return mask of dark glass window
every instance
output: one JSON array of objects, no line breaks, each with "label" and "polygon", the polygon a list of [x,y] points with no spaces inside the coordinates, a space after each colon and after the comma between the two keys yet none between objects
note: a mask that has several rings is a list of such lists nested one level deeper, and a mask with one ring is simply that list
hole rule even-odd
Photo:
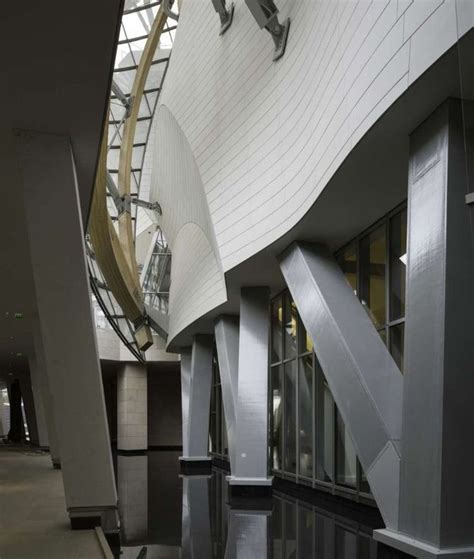
[{"label": "dark glass window", "polygon": [[217,356],[215,353],[213,360],[213,367],[210,409],[209,440],[209,451],[213,454],[223,457],[228,457],[227,427],[226,426],[221,383]]},{"label": "dark glass window", "polygon": [[405,311],[405,290],[406,270],[407,248],[406,235],[407,237],[407,212],[406,209],[391,218],[390,223],[390,320],[396,320],[404,317]]},{"label": "dark glass window", "polygon": [[336,480],[338,484],[352,487],[356,487],[357,483],[357,456],[352,441],[338,410],[337,415],[337,426],[336,449]]},{"label": "dark glass window", "polygon": [[282,469],[282,413],[283,408],[282,403],[282,389],[281,366],[277,366],[271,368],[272,388],[272,441],[273,469],[280,470]]},{"label": "dark glass window", "polygon": [[283,357],[282,340],[282,328],[283,314],[282,299],[278,297],[272,304],[272,351],[271,362],[273,363],[281,361]]},{"label": "dark glass window", "polygon": [[360,291],[361,295],[361,300],[375,326],[379,327],[384,325],[386,321],[386,291],[385,287],[386,277],[386,227],[383,225],[369,234],[361,240],[360,245],[361,279]]},{"label": "dark glass window", "polygon": [[298,326],[299,350],[299,353],[312,352],[314,348],[312,339],[310,337],[300,319]]},{"label": "dark glass window", "polygon": [[285,351],[285,359],[294,358],[297,351],[296,347],[297,333],[297,313],[295,304],[288,293],[285,297],[285,325],[284,329]]},{"label": "dark glass window", "polygon": [[311,478],[313,474],[313,376],[313,356],[310,354],[300,359],[299,374],[299,429],[300,439],[299,444],[300,464],[299,471],[300,475]]},{"label": "dark glass window", "polygon": [[326,380],[318,363],[317,362],[316,373],[316,410],[317,414],[316,425],[316,445],[317,449],[316,462],[317,469],[316,476],[318,480],[329,482],[334,480],[335,461],[335,405],[333,397]]},{"label": "dark glass window", "polygon": [[403,366],[404,350],[404,323],[402,322],[398,324],[390,327],[390,351],[395,361],[402,372],[404,370]]},{"label": "dark glass window", "polygon": [[296,473],[296,438],[297,434],[296,423],[297,410],[296,393],[296,360],[285,363],[284,368],[284,441],[285,463],[285,471],[292,473]]},{"label": "dark glass window", "polygon": [[345,275],[348,282],[351,286],[354,292],[357,293],[357,276],[358,272],[357,261],[357,247],[355,243],[343,250],[340,254],[337,259],[340,266]]}]

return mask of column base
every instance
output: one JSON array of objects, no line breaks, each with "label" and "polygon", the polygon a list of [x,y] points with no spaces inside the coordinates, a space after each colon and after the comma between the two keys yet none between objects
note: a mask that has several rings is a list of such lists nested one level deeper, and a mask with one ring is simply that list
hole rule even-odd
[{"label": "column base", "polygon": [[86,530],[94,529],[97,527],[102,527],[104,533],[112,534],[118,532],[119,525],[118,510],[116,506],[109,506],[105,507],[79,507],[69,508],[68,513],[70,518],[71,530]]},{"label": "column base", "polygon": [[226,479],[229,484],[229,489],[230,497],[257,498],[268,498],[272,496],[272,489],[273,477],[267,478],[242,478],[234,476],[227,476]]},{"label": "column base", "polygon": [[449,548],[439,548],[391,530],[385,529],[381,529],[373,531],[373,538],[377,541],[401,551],[422,559],[425,558],[434,558],[441,557],[444,559],[451,559],[467,557],[474,557],[474,545],[469,547]]},{"label": "column base", "polygon": [[117,455],[128,456],[139,456],[146,455],[148,451],[148,448],[142,449],[122,449],[117,447],[116,451]]},{"label": "column base", "polygon": [[212,457],[186,457],[182,456],[179,457],[180,467],[180,473],[186,475],[203,475],[210,474],[212,469]]}]

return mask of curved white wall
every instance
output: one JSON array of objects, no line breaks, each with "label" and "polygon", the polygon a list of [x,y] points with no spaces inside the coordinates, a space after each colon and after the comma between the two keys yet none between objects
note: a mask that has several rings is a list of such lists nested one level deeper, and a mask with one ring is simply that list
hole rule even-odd
[{"label": "curved white wall", "polygon": [[[233,25],[224,36],[219,36],[219,20],[210,0],[184,0],[183,6],[161,102],[180,130],[194,157],[205,191],[223,270],[227,271],[277,239],[295,225],[309,209],[349,152],[384,111],[444,52],[456,42],[458,37],[473,26],[473,8],[470,0],[276,0],[281,17],[292,17],[286,54],[279,62],[272,62],[273,42],[268,34],[258,28],[243,0],[236,0]],[[164,178],[158,166],[174,158],[181,159],[181,153],[170,149],[168,121],[158,119],[157,133],[161,138],[155,148],[155,181]],[[176,194],[174,201],[163,211],[178,212],[185,201]],[[174,183],[165,181],[160,186],[162,196],[166,190],[175,191]],[[189,321],[180,318],[180,325]]]},{"label": "curved white wall", "polygon": [[169,311],[170,316],[168,338],[169,342],[186,326],[210,310],[225,302],[227,298],[223,270],[219,259],[217,245],[201,177],[189,144],[181,129],[171,113],[164,105],[158,109],[158,117],[151,192],[151,200],[159,200],[163,213],[161,225],[172,252],[172,260]]}]

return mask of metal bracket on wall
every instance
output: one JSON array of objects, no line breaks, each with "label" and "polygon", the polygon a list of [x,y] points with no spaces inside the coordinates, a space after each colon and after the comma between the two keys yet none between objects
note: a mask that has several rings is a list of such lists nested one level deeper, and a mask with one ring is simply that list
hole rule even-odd
[{"label": "metal bracket on wall", "polygon": [[212,0],[213,5],[220,18],[221,24],[220,35],[223,35],[231,25],[233,20],[234,8],[235,6],[233,2],[232,2],[228,10],[226,4],[226,0]]},{"label": "metal bracket on wall", "polygon": [[265,28],[270,33],[275,44],[275,50],[273,60],[275,61],[282,57],[285,51],[290,24],[289,17],[282,25],[278,19],[278,9],[272,0],[245,0],[247,6],[261,29]]},{"label": "metal bracket on wall", "polygon": [[468,205],[474,204],[474,192],[472,192],[467,194],[466,193],[465,199],[465,203]]},{"label": "metal bracket on wall", "polygon": [[152,203],[147,201],[134,198],[134,199],[131,200],[133,204],[138,205],[136,206],[142,207],[149,210],[154,211],[160,216],[162,215],[162,210],[160,204],[157,202]]}]

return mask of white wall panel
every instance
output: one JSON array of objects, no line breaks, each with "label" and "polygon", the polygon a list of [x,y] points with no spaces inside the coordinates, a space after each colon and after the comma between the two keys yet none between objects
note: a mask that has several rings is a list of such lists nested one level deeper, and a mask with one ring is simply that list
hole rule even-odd
[{"label": "white wall panel", "polygon": [[[160,102],[166,108],[167,120],[157,122],[157,136],[162,136],[155,150],[153,194],[163,206],[163,195],[170,203],[163,213],[181,214],[187,202],[159,166],[170,167],[183,159],[181,153],[170,145],[166,126],[173,120],[196,165],[195,173],[202,183],[210,216],[209,228],[205,234],[210,243],[209,264],[227,271],[277,239],[297,223],[309,209],[350,151],[387,108],[405,91],[407,87],[473,25],[472,5],[460,0],[276,0],[282,18],[292,17],[286,53],[277,63],[272,60],[273,43],[268,33],[259,29],[243,0],[236,0],[233,25],[223,36],[219,36],[219,20],[209,0],[187,0],[183,5],[172,57]],[[174,324],[175,333],[192,319],[183,315]],[[196,281],[193,277],[181,278],[180,291],[191,290],[184,283]],[[197,305],[191,305],[186,311],[196,318]],[[202,271],[202,279],[212,284]]]},{"label": "white wall panel", "polygon": [[226,301],[227,297],[223,271],[218,254],[218,249],[204,189],[199,171],[189,144],[174,117],[165,106],[160,106],[158,113],[158,124],[156,132],[155,163],[151,189],[151,200],[159,200],[163,213],[161,225],[172,252],[171,282],[169,300],[169,325],[168,340],[171,341],[181,330],[207,312]]}]

